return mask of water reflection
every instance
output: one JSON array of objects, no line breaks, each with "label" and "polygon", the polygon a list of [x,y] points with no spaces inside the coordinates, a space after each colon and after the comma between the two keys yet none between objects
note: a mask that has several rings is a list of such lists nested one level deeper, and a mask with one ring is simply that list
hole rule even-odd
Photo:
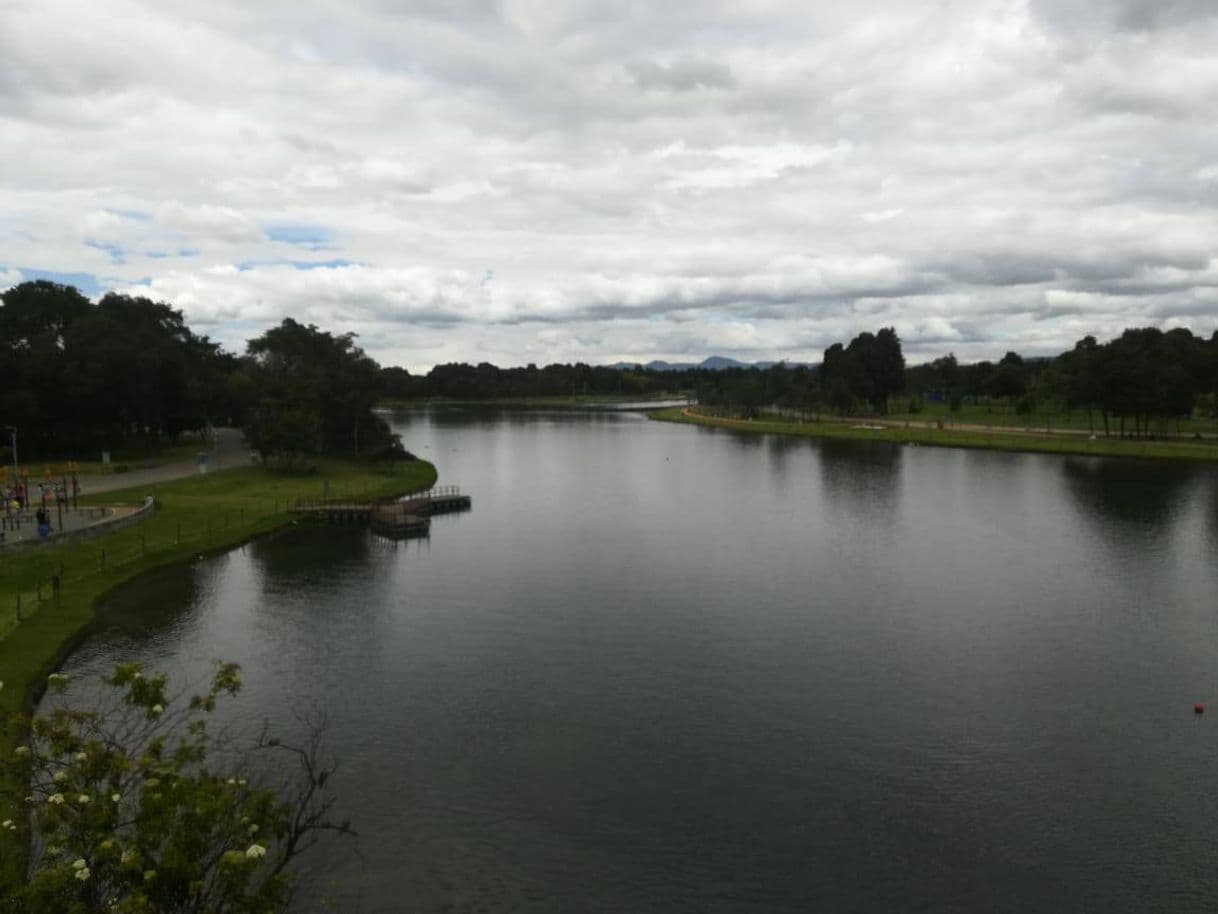
[{"label": "water reflection", "polygon": [[149,639],[179,623],[184,613],[197,606],[204,587],[202,581],[216,572],[211,563],[180,565],[151,572],[115,590],[100,605],[98,611],[99,620],[108,629],[138,642]]},{"label": "water reflection", "polygon": [[1211,545],[1218,547],[1218,474],[1211,473],[1209,480],[1209,509],[1207,513]]},{"label": "water reflection", "polygon": [[1179,463],[1108,460],[1084,457],[1064,457],[1060,463],[1066,489],[1077,501],[1080,516],[1092,523],[1101,519],[1100,529],[1127,527],[1141,533],[1162,528],[1178,516],[1201,472],[1198,467],[1187,463]]},{"label": "water reflection", "polygon": [[873,514],[887,514],[894,511],[899,501],[905,456],[903,447],[885,442],[864,442],[823,439],[816,443],[824,497],[841,507]]},{"label": "water reflection", "polygon": [[395,425],[407,424],[420,416],[424,416],[429,424],[438,428],[467,428],[485,426],[500,426],[519,427],[535,425],[539,419],[566,425],[574,422],[598,424],[612,424],[622,421],[629,413],[619,410],[575,409],[521,409],[492,404],[470,404],[466,405],[438,405],[406,410],[393,411],[389,416]]},{"label": "water reflection", "polygon": [[246,546],[252,557],[264,567],[267,576],[278,587],[308,586],[311,581],[333,575],[342,566],[366,563],[370,549],[369,539],[361,526],[326,525],[322,536],[309,524],[296,529],[286,531],[274,537],[257,540]]}]

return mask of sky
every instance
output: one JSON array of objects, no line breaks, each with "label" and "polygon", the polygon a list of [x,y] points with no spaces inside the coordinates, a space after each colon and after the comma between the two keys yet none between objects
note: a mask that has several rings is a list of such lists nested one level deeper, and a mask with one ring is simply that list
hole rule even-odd
[{"label": "sky", "polygon": [[1187,327],[1207,336],[1218,326],[1218,2],[1204,0],[856,0],[850,3],[723,0],[606,3],[602,0],[154,0],[0,0],[0,289],[37,277],[72,283],[94,298],[112,289],[172,303],[194,328],[234,350],[286,317],[349,333],[379,362],[421,372],[440,362],[697,361],[712,353],[747,360],[817,361],[828,344],[893,325],[912,364],[953,352],[962,360],[1059,353],[1088,333],[1104,341],[1129,326]]}]

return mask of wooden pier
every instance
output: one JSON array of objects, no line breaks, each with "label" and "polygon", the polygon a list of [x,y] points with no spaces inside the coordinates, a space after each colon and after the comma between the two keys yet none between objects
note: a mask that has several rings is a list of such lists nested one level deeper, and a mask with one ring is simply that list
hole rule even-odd
[{"label": "wooden pier", "polygon": [[472,499],[453,485],[412,493],[400,499],[375,501],[362,501],[345,498],[300,499],[288,509],[294,513],[307,514],[332,524],[357,524],[369,526],[373,532],[385,537],[398,538],[429,535],[431,515],[468,510],[472,505]]}]

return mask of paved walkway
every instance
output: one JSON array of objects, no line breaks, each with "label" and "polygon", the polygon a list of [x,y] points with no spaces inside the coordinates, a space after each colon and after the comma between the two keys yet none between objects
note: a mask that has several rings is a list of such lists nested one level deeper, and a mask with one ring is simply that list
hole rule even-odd
[{"label": "paved walkway", "polygon": [[[141,470],[105,475],[80,477],[81,493],[94,494],[161,483],[198,474],[198,466],[195,458]],[[240,430],[231,428],[216,428],[213,449],[209,454],[209,472],[241,466],[248,466],[251,461]]]},{"label": "paved walkway", "polygon": [[[132,514],[139,510],[139,505],[129,505],[98,507],[82,507],[78,509],[65,508],[61,511],[52,500],[47,506],[51,526],[54,532],[46,541],[52,541],[56,533],[78,531],[101,523]],[[22,512],[19,518],[19,525],[13,529],[3,529],[3,545],[40,540],[34,512]],[[0,511],[0,517],[5,516]]]}]

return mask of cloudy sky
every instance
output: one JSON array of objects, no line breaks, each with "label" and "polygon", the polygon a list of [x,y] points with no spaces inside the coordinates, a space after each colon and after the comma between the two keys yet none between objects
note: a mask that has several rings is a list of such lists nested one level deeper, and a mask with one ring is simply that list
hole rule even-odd
[{"label": "cloudy sky", "polygon": [[815,361],[828,343],[893,324],[912,363],[953,351],[962,358],[1058,352],[1089,332],[1105,339],[1129,325],[1188,326],[1208,336],[1218,324],[1218,1],[1195,0],[855,0],[848,3],[721,0],[609,3],[599,0],[0,0],[0,288],[41,276],[75,284],[94,297],[114,288],[174,303],[196,328],[240,352],[246,339],[287,316],[354,333],[377,360],[422,371],[442,361],[526,362],[778,357]]}]

